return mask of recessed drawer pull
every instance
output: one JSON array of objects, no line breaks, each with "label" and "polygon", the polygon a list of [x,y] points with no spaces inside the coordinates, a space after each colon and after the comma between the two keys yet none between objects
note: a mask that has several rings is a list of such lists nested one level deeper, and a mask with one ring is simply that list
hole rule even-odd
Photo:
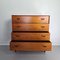
[{"label": "recessed drawer pull", "polygon": [[21,37],[19,35],[15,35],[17,37]]},{"label": "recessed drawer pull", "polygon": [[16,26],[16,28],[22,27],[20,26]]},{"label": "recessed drawer pull", "polygon": [[48,46],[44,46],[42,47],[46,47]]},{"label": "recessed drawer pull", "polygon": [[17,20],[20,20],[20,18],[17,18]]},{"label": "recessed drawer pull", "polygon": [[41,35],[43,37],[47,37],[45,35]]},{"label": "recessed drawer pull", "polygon": [[41,20],[44,20],[44,18],[41,18]]},{"label": "recessed drawer pull", "polygon": [[41,28],[44,28],[46,26],[41,26]]},{"label": "recessed drawer pull", "polygon": [[16,47],[18,47],[18,45],[13,45]]}]

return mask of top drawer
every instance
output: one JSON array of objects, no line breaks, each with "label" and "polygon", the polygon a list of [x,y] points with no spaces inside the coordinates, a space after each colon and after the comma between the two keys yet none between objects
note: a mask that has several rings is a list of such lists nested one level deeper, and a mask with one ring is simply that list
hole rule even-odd
[{"label": "top drawer", "polygon": [[26,23],[49,23],[50,19],[50,16],[48,15],[12,15],[12,22],[13,24]]}]

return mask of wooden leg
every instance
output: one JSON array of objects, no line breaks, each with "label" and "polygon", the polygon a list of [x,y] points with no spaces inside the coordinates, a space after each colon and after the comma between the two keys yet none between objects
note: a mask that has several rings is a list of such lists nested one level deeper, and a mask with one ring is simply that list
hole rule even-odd
[{"label": "wooden leg", "polygon": [[16,53],[16,50],[15,51]]},{"label": "wooden leg", "polygon": [[45,50],[44,53],[46,52]]}]

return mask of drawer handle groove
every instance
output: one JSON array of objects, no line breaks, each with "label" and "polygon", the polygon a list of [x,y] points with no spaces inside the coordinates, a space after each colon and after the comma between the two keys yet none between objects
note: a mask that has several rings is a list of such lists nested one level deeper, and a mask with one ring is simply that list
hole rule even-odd
[{"label": "drawer handle groove", "polygon": [[17,18],[17,20],[20,20],[20,18]]},{"label": "drawer handle groove", "polygon": [[15,35],[17,37],[21,37],[19,35]]},{"label": "drawer handle groove", "polygon": [[22,27],[20,26],[16,26],[16,28]]},{"label": "drawer handle groove", "polygon": [[42,47],[46,47],[48,46],[44,46]]},{"label": "drawer handle groove", "polygon": [[40,35],[43,37],[45,37],[45,35]]},{"label": "drawer handle groove", "polygon": [[41,20],[44,20],[44,18],[41,18]]},{"label": "drawer handle groove", "polygon": [[13,45],[16,47],[18,47],[18,45]]},{"label": "drawer handle groove", "polygon": [[44,28],[46,26],[41,26],[41,28]]}]

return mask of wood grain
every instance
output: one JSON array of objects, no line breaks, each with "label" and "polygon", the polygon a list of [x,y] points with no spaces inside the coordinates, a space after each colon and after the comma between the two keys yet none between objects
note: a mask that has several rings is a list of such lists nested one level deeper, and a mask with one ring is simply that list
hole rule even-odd
[{"label": "wood grain", "polygon": [[48,15],[34,15],[36,16],[32,15],[12,15],[12,22],[13,24],[24,23],[49,23],[50,19],[50,16]]},{"label": "wood grain", "polygon": [[12,31],[49,31],[49,24],[12,24]]},{"label": "wood grain", "polygon": [[23,33],[24,32],[20,33],[22,32],[18,33],[20,32],[16,33],[18,32],[12,32],[12,40],[28,40],[26,41],[30,40],[33,41],[31,40],[37,41],[41,40],[48,41],[50,40],[50,33],[25,33],[27,32]]},{"label": "wood grain", "polygon": [[51,42],[41,42],[35,43],[37,42],[11,42],[10,45],[10,50],[16,51],[14,50],[19,51],[51,51]]}]

